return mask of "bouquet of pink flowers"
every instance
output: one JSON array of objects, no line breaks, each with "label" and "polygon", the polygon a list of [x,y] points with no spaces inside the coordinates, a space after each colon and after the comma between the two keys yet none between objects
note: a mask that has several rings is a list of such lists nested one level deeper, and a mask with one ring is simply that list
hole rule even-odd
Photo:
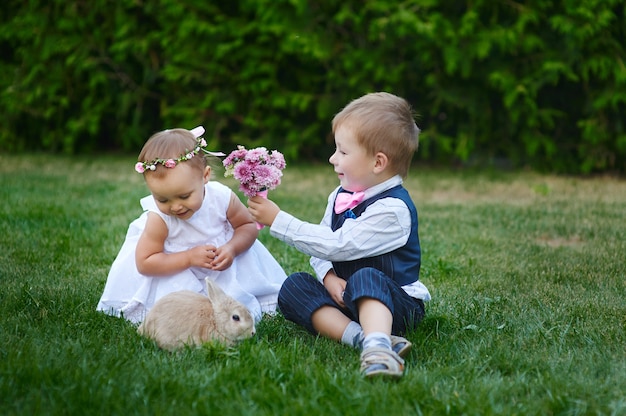
[{"label": "bouquet of pink flowers", "polygon": [[252,197],[263,192],[276,188],[281,183],[282,171],[286,165],[283,154],[275,150],[270,152],[264,147],[260,147],[248,150],[242,146],[238,146],[238,149],[230,153],[223,161],[226,177],[231,176],[238,180],[240,184],[239,189],[248,197]]},{"label": "bouquet of pink flowers", "polygon": [[[286,165],[283,154],[275,150],[268,152],[265,147],[260,147],[248,150],[242,146],[238,146],[238,149],[231,152],[223,161],[226,177],[231,176],[238,180],[240,184],[239,189],[248,197],[252,197],[258,195],[265,198],[269,190],[274,189],[281,183],[282,171]],[[262,229],[264,225],[257,223],[257,229]]]}]

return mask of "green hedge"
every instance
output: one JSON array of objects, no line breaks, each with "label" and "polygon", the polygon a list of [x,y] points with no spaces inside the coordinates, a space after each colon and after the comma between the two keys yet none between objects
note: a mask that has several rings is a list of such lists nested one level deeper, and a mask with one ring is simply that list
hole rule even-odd
[{"label": "green hedge", "polygon": [[72,153],[118,150],[136,152],[151,133],[167,127],[205,125],[211,147],[228,151],[237,144],[278,148],[292,160],[325,160],[332,146],[330,118],[350,100],[370,91],[385,90],[408,98],[419,114],[418,123],[424,132],[418,159],[441,163],[505,163],[560,172],[583,173],[603,171],[626,172],[626,5],[616,0],[558,1],[454,1],[450,0],[362,1],[253,0],[225,1],[58,0],[22,1],[6,0],[0,12],[0,77],[1,97],[0,149],[11,152],[39,150]]}]

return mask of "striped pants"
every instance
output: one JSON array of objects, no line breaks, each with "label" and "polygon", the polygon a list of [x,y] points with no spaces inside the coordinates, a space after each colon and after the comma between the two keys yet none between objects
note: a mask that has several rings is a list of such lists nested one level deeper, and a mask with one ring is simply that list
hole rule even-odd
[{"label": "striped pants", "polygon": [[338,309],[353,321],[359,322],[357,303],[360,298],[372,298],[380,301],[390,310],[393,317],[392,334],[401,335],[414,328],[423,318],[425,313],[423,301],[409,296],[397,283],[382,272],[374,268],[367,267],[359,270],[347,279],[344,297],[345,309],[338,305],[331,297],[323,285],[313,276],[308,273],[300,272],[290,275],[281,287],[278,297],[278,306],[285,318],[302,326],[314,335],[318,334],[312,324],[312,316],[314,312],[323,306],[330,306]]}]

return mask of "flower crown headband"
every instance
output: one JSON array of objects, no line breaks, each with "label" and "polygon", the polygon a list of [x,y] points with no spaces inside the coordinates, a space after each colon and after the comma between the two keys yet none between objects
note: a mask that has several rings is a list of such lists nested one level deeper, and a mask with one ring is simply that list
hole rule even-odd
[{"label": "flower crown headband", "polygon": [[190,131],[197,140],[196,148],[186,153],[182,154],[177,158],[169,158],[167,159],[157,158],[151,161],[137,162],[135,165],[135,170],[139,173],[143,173],[147,170],[156,171],[156,165],[161,164],[167,168],[174,168],[179,163],[191,159],[201,151],[207,154],[215,156],[225,156],[225,154],[221,152],[214,152],[206,150],[207,143],[201,136],[204,134],[205,130],[202,126],[198,126]]}]

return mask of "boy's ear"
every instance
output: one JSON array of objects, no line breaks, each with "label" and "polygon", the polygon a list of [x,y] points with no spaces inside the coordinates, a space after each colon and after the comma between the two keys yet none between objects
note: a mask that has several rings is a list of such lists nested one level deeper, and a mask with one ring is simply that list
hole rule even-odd
[{"label": "boy's ear", "polygon": [[375,156],[374,174],[375,173],[380,173],[384,171],[388,166],[389,160],[386,154],[382,153],[383,152],[378,152]]},{"label": "boy's ear", "polygon": [[205,184],[209,182],[211,174],[211,168],[210,166],[206,166],[203,175],[203,179]]}]

